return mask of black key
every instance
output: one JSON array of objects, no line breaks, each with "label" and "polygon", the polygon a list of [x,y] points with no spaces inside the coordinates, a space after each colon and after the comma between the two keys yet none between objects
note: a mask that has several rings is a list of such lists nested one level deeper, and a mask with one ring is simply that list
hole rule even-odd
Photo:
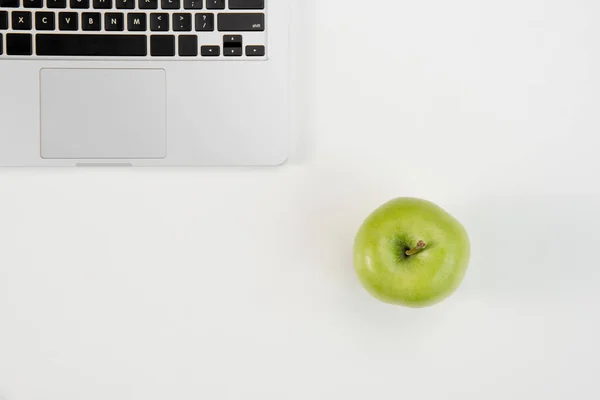
[{"label": "black key", "polygon": [[261,13],[220,13],[218,16],[218,31],[264,31],[265,27],[265,16]]},{"label": "black key", "polygon": [[158,0],[139,0],[139,8],[142,9],[158,9]]},{"label": "black key", "polygon": [[229,0],[229,9],[233,10],[236,9],[264,9],[265,3],[264,5],[264,0]]},{"label": "black key", "polygon": [[32,55],[32,35],[28,34],[6,34],[6,55]]},{"label": "black key", "polygon": [[134,9],[135,7],[135,0],[116,0],[116,8],[119,9]]},{"label": "black key", "polygon": [[259,45],[261,46],[257,46],[256,45],[252,46],[246,46],[246,56],[253,57],[261,57],[265,55],[265,46]]},{"label": "black key", "polygon": [[224,56],[242,56],[242,48],[241,46],[239,47],[232,47],[224,48],[223,51]]},{"label": "black key", "polygon": [[124,15],[121,13],[105,13],[105,31],[124,31]]},{"label": "black key", "polygon": [[164,9],[180,9],[180,0],[161,0],[161,8]]},{"label": "black key", "polygon": [[176,13],[174,14],[173,15],[173,30],[176,31],[191,31],[192,29],[192,21],[191,14],[188,14]]},{"label": "black key", "polygon": [[67,0],[46,0],[47,8],[54,9],[65,9],[67,6]]},{"label": "black key", "polygon": [[78,28],[78,14],[75,12],[60,12],[59,15],[59,29],[62,31],[76,31]]},{"label": "black key", "polygon": [[112,9],[113,5],[112,4],[112,0],[93,0],[93,8],[96,9]]},{"label": "black key", "polygon": [[225,9],[225,0],[207,0],[207,9]]},{"label": "black key", "polygon": [[187,9],[202,9],[203,7],[203,0],[184,0],[184,8]]},{"label": "black key", "polygon": [[150,52],[152,56],[175,56],[175,36],[171,35],[151,35],[150,41],[151,43],[151,52]]},{"label": "black key", "polygon": [[23,7],[26,8],[42,8],[43,6],[43,0],[23,0]]},{"label": "black key", "polygon": [[220,54],[220,47],[218,46],[202,46],[201,49],[201,55],[206,57],[219,56]]},{"label": "black key", "polygon": [[179,56],[190,56],[194,57],[198,55],[198,37],[195,35],[179,35]]},{"label": "black key", "polygon": [[82,31],[101,31],[101,13],[82,13]]},{"label": "black key", "polygon": [[31,12],[22,12],[12,11],[12,26],[13,30],[32,30],[32,16]]},{"label": "black key", "polygon": [[226,56],[242,56],[242,35],[225,35],[223,38],[223,54]]},{"label": "black key", "polygon": [[131,13],[127,15],[128,25],[128,31],[147,31],[147,19],[146,14],[142,13]]},{"label": "black key", "polygon": [[241,47],[243,39],[242,40],[242,35],[225,35],[223,39],[224,45],[226,47]]},{"label": "black key", "polygon": [[85,9],[89,8],[89,0],[70,0],[70,7],[73,9]]},{"label": "black key", "polygon": [[0,30],[7,30],[9,26],[8,21],[8,12],[4,11],[0,11]]},{"label": "black key", "polygon": [[169,31],[169,14],[163,13],[154,13],[150,15],[150,27],[151,31]]},{"label": "black key", "polygon": [[120,34],[116,35],[84,34],[36,34],[36,41],[37,55],[44,56],[121,56],[126,57],[143,56],[147,56],[147,39],[145,35],[126,35]]},{"label": "black key", "polygon": [[54,30],[55,28],[55,14],[52,12],[35,12],[35,21],[36,29],[41,31]]},{"label": "black key", "polygon": [[[3,8],[18,8],[20,5],[20,0],[0,0],[0,7]],[[7,49],[7,53],[8,55],[8,51]]]},{"label": "black key", "polygon": [[195,30],[198,31],[214,31],[214,14],[196,14],[195,17]]}]

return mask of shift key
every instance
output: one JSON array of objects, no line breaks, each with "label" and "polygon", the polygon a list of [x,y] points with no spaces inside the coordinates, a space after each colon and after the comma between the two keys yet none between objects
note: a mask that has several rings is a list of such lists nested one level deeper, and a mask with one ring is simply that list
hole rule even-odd
[{"label": "shift key", "polygon": [[221,31],[265,31],[265,15],[262,13],[220,13],[218,16],[218,30]]}]

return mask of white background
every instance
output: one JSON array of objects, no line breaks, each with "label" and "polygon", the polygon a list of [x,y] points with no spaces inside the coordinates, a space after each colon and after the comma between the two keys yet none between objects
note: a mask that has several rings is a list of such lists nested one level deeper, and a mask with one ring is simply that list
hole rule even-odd
[{"label": "white background", "polygon": [[[597,377],[600,352],[599,229],[600,225],[599,138],[600,2],[589,0],[424,1],[302,0],[294,8],[295,150],[287,166],[273,169],[112,169],[0,170],[0,395],[8,400],[331,399],[596,399],[600,397]],[[351,260],[353,236],[366,214],[393,196],[425,197],[443,206],[464,223],[472,238],[473,259],[464,284],[452,298],[433,308],[418,310],[392,307],[373,300],[355,279]]]}]

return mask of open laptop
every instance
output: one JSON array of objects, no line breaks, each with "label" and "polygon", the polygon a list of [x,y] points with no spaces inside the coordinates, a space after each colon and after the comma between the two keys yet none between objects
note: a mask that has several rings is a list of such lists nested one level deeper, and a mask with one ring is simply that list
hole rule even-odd
[{"label": "open laptop", "polygon": [[240,165],[276,165],[284,162],[288,153],[289,29],[289,0],[0,0],[0,166],[71,166],[104,165],[161,166]]}]

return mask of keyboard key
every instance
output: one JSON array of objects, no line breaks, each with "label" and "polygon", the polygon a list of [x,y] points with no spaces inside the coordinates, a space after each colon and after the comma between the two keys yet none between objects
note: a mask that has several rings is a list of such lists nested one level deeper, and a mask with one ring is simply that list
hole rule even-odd
[{"label": "keyboard key", "polygon": [[[0,0],[0,7],[5,8],[18,8],[20,5],[20,0]],[[8,55],[8,50],[7,53]]]},{"label": "keyboard key", "polygon": [[195,30],[198,31],[214,31],[214,14],[196,14],[195,17]]},{"label": "keyboard key", "polygon": [[4,54],[3,53],[3,36],[4,35],[0,34],[0,55]]},{"label": "keyboard key", "polygon": [[113,5],[112,4],[112,0],[93,0],[93,8],[96,9],[112,9]]},{"label": "keyboard key", "polygon": [[23,0],[23,7],[26,8],[42,8],[43,6],[43,0]]},{"label": "keyboard key", "polygon": [[105,31],[124,31],[124,14],[120,13],[105,13]]},{"label": "keyboard key", "polygon": [[131,13],[127,15],[128,23],[128,31],[147,31],[147,19],[146,14],[142,13]]},{"label": "keyboard key", "polygon": [[135,7],[135,0],[116,0],[116,8],[119,9],[134,9]]},{"label": "keyboard key", "polygon": [[55,29],[55,14],[52,12],[36,12],[35,17],[36,30],[44,31],[53,30]]},{"label": "keyboard key", "polygon": [[12,11],[12,30],[32,30],[32,16],[31,12],[22,12]]},{"label": "keyboard key", "polygon": [[161,0],[161,8],[164,9],[180,9],[180,0]]},{"label": "keyboard key", "polygon": [[201,55],[207,57],[216,57],[220,55],[220,47],[218,46],[202,46],[201,49]]},{"label": "keyboard key", "polygon": [[158,0],[139,0],[139,8],[142,9],[158,9]]},{"label": "keyboard key", "polygon": [[8,12],[4,11],[0,11],[0,30],[7,30],[9,26],[8,21]]},{"label": "keyboard key", "polygon": [[70,0],[70,7],[73,9],[88,9],[90,4],[89,1],[90,0]]},{"label": "keyboard key", "polygon": [[241,46],[239,47],[232,47],[224,48],[223,51],[224,56],[242,56],[242,48]]},{"label": "keyboard key", "polygon": [[264,14],[260,13],[220,13],[218,16],[218,31],[264,31],[265,28],[264,23],[265,18]]},{"label": "keyboard key", "polygon": [[169,31],[169,14],[163,13],[154,13],[150,15],[150,27],[151,31]]},{"label": "keyboard key", "polygon": [[226,47],[241,47],[242,45],[243,40],[242,35],[225,35],[223,39],[224,45]]},{"label": "keyboard key", "polygon": [[207,9],[225,9],[225,0],[207,0]]},{"label": "keyboard key", "polygon": [[6,55],[32,55],[32,34],[6,34]]},{"label": "keyboard key", "polygon": [[171,35],[151,35],[150,41],[151,43],[151,56],[175,56],[175,36]]},{"label": "keyboard key", "polygon": [[78,14],[75,12],[60,12],[59,15],[59,29],[62,31],[74,31],[78,30]]},{"label": "keyboard key", "polygon": [[265,3],[264,5],[264,0],[229,0],[229,9],[233,10],[236,9],[264,9]]},{"label": "keyboard key", "polygon": [[82,13],[82,31],[101,31],[101,13]]},{"label": "keyboard key", "polygon": [[176,31],[191,31],[192,29],[192,21],[191,14],[186,14],[176,13],[174,14],[173,15],[173,30]]},{"label": "keyboard key", "polygon": [[179,56],[183,56],[185,57],[189,56],[194,57],[198,55],[198,37],[195,35],[179,35],[179,46],[178,48],[179,52]]},{"label": "keyboard key", "polygon": [[65,9],[67,6],[67,0],[46,0],[47,8],[54,9]]},{"label": "keyboard key", "polygon": [[253,57],[261,57],[265,55],[265,46],[260,45],[262,46],[246,46],[246,56]]},{"label": "keyboard key", "polygon": [[203,7],[203,0],[184,0],[184,8],[187,9],[202,9]]},{"label": "keyboard key", "polygon": [[93,34],[36,34],[36,43],[37,55],[44,56],[121,56],[126,57],[143,56],[147,56],[147,39],[145,35],[125,35],[121,34],[115,35]]}]

